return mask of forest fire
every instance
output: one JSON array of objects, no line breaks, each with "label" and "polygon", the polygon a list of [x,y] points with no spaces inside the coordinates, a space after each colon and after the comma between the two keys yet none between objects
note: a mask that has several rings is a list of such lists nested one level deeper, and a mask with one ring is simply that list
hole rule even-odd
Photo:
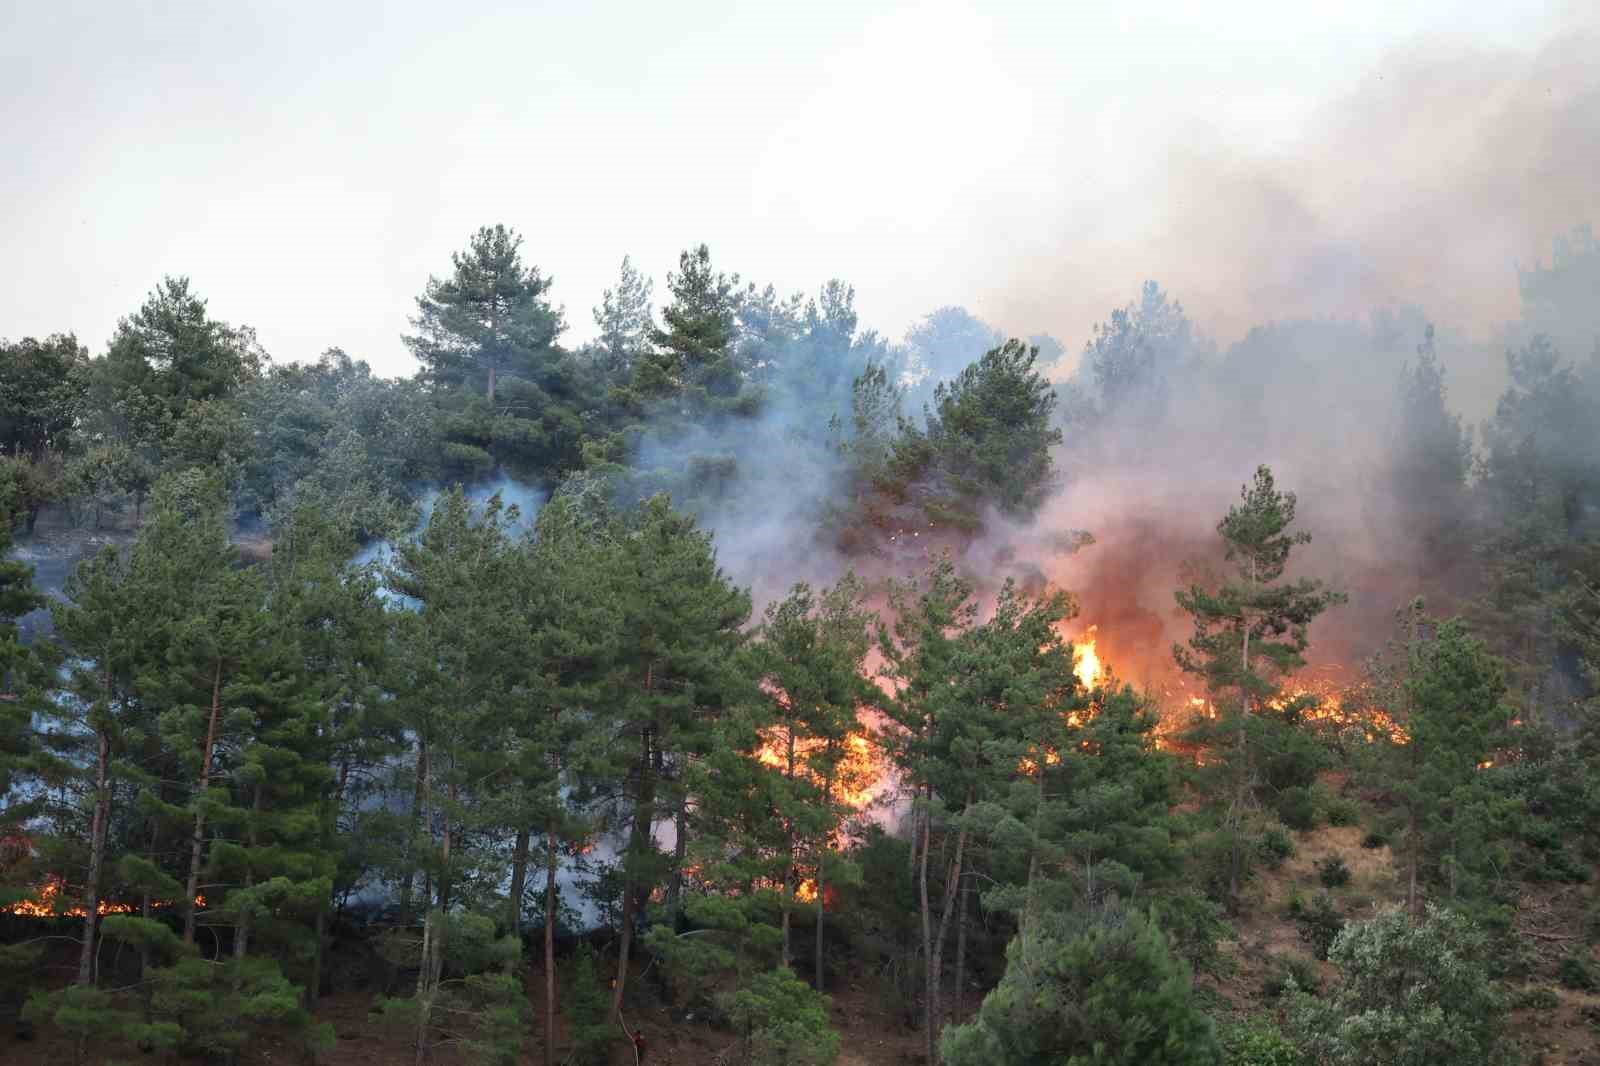
[{"label": "forest fire", "polygon": [[[845,738],[843,753],[836,766],[831,784],[835,796],[851,809],[857,811],[865,810],[882,790],[886,777],[886,770],[865,733],[854,733]],[[755,753],[762,765],[783,770],[788,766],[787,742],[780,729],[762,730],[762,743]],[[811,763],[822,751],[825,742],[813,739],[802,739],[795,743],[794,758],[797,773],[818,786],[827,784],[811,767]]]},{"label": "forest fire", "polygon": [[[64,883],[59,877],[53,877],[40,886],[31,898],[20,900],[5,908],[5,912],[15,916],[39,918],[85,918],[88,912],[82,905],[62,906]],[[131,904],[101,900],[96,907],[96,913],[101,916],[134,913],[137,909]],[[204,895],[196,895],[195,900],[196,908],[204,908],[206,904]],[[154,908],[163,908],[171,905],[172,901],[163,900],[151,903]]]}]

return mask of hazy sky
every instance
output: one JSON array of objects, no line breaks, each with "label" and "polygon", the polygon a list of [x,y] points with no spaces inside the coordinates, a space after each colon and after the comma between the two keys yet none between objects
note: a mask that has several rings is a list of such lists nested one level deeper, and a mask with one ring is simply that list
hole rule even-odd
[{"label": "hazy sky", "polygon": [[[1480,129],[1531,105],[1553,123],[1596,123],[1592,48],[1561,79],[1549,76],[1584,4],[1352,0],[1335,3],[790,3],[387,4],[0,0],[0,213],[8,283],[0,291],[0,337],[74,330],[94,352],[164,273],[188,273],[219,318],[253,325],[276,360],[306,359],[335,344],[391,373],[412,367],[400,341],[414,297],[478,225],[503,221],[525,234],[527,256],[553,277],[575,341],[592,334],[590,311],[626,253],[657,279],[658,299],[680,248],[705,240],[719,266],[790,291],[840,276],[856,285],[864,321],[898,337],[918,314],[961,302],[1011,332],[1053,331],[1075,350],[1094,320],[1151,274],[1166,279],[1223,340],[1284,295],[1363,278],[1362,296],[1409,297],[1413,271],[1359,265],[1381,255],[1397,203],[1437,201],[1440,189],[1374,187],[1373,175],[1424,173],[1453,188],[1457,156],[1414,158],[1415,128],[1384,125],[1424,96],[1429,131],[1446,115],[1470,114],[1449,151],[1482,153]],[[1565,216],[1595,205],[1591,170],[1555,215],[1528,220],[1498,150],[1482,188],[1419,232],[1443,231],[1482,202],[1498,218],[1482,258],[1514,295],[1509,256],[1533,257]],[[1334,180],[1353,140],[1392,154],[1368,163],[1355,188]],[[1301,184],[1316,192],[1280,216],[1252,199],[1264,188],[1275,206]],[[1266,269],[1296,232],[1316,231],[1308,253]],[[1505,308],[1465,300],[1459,312],[1481,327]],[[1414,279],[1421,298],[1461,289]]]}]

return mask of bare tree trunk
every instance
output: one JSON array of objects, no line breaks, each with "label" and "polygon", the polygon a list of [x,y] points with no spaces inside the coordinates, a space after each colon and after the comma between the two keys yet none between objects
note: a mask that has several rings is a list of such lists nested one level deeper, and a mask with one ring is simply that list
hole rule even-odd
[{"label": "bare tree trunk", "polygon": [[109,749],[109,738],[104,731],[98,731],[96,774],[96,795],[92,818],[90,860],[87,877],[83,942],[79,961],[76,984],[88,985],[94,982],[93,965],[100,901],[100,884],[102,879],[111,799],[108,777]]},{"label": "bare tree trunk", "polygon": [[197,783],[197,800],[185,901],[184,942],[190,945],[194,944],[196,925],[196,901],[204,838],[204,810],[198,799],[208,786],[211,771],[213,751],[220,714],[220,685],[223,665],[219,658],[214,669],[212,699],[205,743],[202,755],[202,767]]},{"label": "bare tree trunk", "polygon": [[546,878],[544,909],[545,1024],[545,1066],[555,1066],[556,1000],[557,987],[554,956],[554,933],[557,911],[557,841],[554,833],[550,831],[547,835]]}]

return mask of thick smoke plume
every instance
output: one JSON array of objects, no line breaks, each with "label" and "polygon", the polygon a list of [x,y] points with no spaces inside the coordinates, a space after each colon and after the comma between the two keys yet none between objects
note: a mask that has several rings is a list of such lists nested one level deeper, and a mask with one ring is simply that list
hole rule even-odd
[{"label": "thick smoke plume", "polygon": [[[1216,525],[1259,463],[1299,496],[1299,525],[1316,539],[1297,555],[1291,574],[1321,577],[1351,597],[1313,630],[1313,662],[1348,669],[1383,643],[1394,608],[1419,593],[1447,611],[1471,585],[1472,545],[1457,537],[1465,519],[1461,497],[1419,496],[1407,488],[1401,378],[1430,344],[1445,372],[1448,403],[1470,429],[1490,414],[1505,381],[1505,351],[1538,331],[1553,335],[1568,359],[1584,360],[1600,333],[1596,301],[1569,303],[1557,313],[1534,305],[1520,284],[1566,233],[1600,215],[1593,175],[1600,172],[1600,34],[1580,26],[1532,53],[1441,45],[1395,52],[1317,122],[1294,151],[1270,158],[1241,155],[1234,146],[1196,145],[1173,159],[1161,196],[1155,235],[1106,248],[1076,247],[1025,268],[991,304],[1022,334],[1042,327],[1083,337],[1148,276],[1158,277],[1194,320],[1192,334],[1159,358],[1151,388],[1113,403],[1075,353],[1058,363],[1066,439],[1056,455],[1060,488],[1030,523],[992,518],[978,539],[911,529],[871,556],[844,556],[816,539],[815,504],[836,490],[841,467],[826,456],[786,447],[786,431],[809,415],[776,394],[762,422],[725,444],[737,455],[743,498],[764,500],[763,511],[712,509],[703,514],[735,579],[755,586],[758,605],[797,577],[823,582],[851,567],[871,577],[903,576],[948,549],[989,593],[1004,576],[1070,589],[1082,605],[1079,628],[1095,625],[1101,652],[1126,679],[1158,689],[1175,679],[1170,646],[1189,635],[1172,599],[1190,564],[1221,565]],[[1061,553],[1062,535],[1090,531],[1096,542],[1072,555]]]}]

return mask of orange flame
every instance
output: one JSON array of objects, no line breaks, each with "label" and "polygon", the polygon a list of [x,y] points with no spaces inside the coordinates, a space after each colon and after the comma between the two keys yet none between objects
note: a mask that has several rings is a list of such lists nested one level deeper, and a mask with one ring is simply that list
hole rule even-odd
[{"label": "orange flame", "polygon": [[1102,670],[1101,661],[1096,649],[1096,636],[1097,626],[1090,626],[1073,644],[1074,671],[1078,679],[1086,689],[1093,689],[1100,679]]},{"label": "orange flame", "polygon": [[[47,918],[82,918],[87,916],[87,909],[83,905],[62,906],[63,882],[59,877],[53,877],[38,888],[33,897],[15,902],[5,909],[6,913],[24,917]],[[131,904],[101,900],[97,903],[96,912],[99,916],[134,913],[135,909]],[[206,904],[204,895],[196,895],[195,902],[196,908],[204,908]],[[151,905],[158,908],[170,906],[172,901],[156,901]]]}]

